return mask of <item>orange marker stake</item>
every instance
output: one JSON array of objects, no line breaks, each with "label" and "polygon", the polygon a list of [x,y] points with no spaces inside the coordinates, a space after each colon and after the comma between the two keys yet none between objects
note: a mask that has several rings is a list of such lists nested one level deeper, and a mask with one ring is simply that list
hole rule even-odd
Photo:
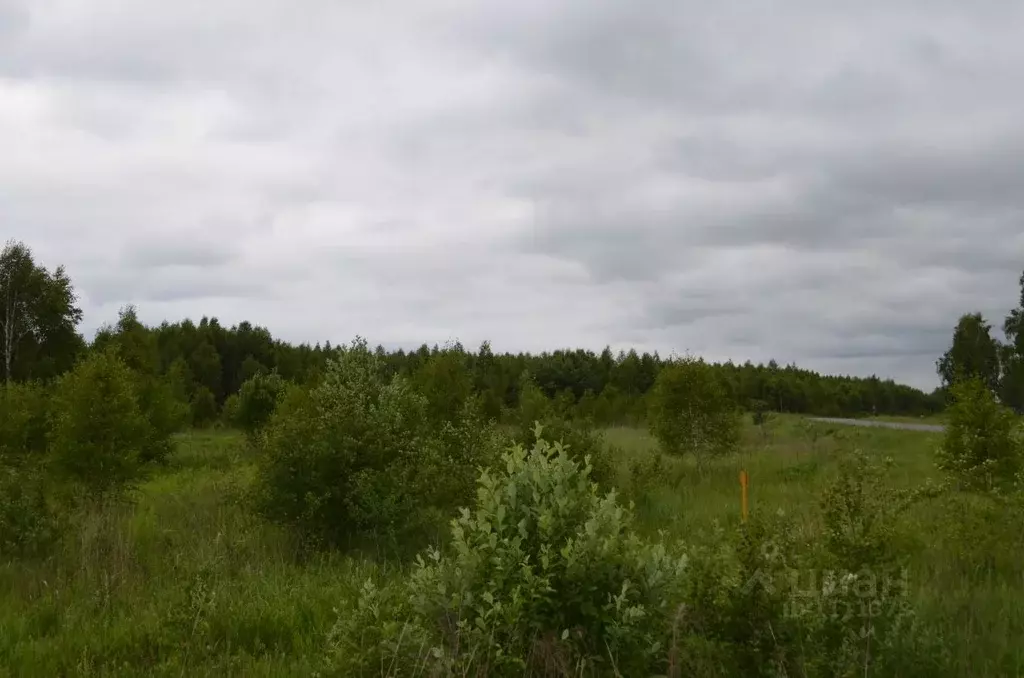
[{"label": "orange marker stake", "polygon": [[747,471],[741,469],[740,473],[741,495],[741,505],[742,519],[743,523],[746,523],[748,519],[748,485],[749,483]]}]

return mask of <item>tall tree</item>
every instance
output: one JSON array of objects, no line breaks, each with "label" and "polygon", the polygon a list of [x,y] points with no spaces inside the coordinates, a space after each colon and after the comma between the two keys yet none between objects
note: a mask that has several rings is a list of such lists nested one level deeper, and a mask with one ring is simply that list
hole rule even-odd
[{"label": "tall tree", "polygon": [[8,241],[0,255],[0,354],[3,358],[4,380],[9,383],[16,378],[51,377],[70,367],[75,355],[82,345],[82,341],[75,328],[82,318],[82,311],[75,305],[77,299],[70,280],[61,265],[52,273],[35,263],[30,249],[21,242]]},{"label": "tall tree", "polygon": [[1020,279],[1020,295],[1019,306],[1011,311],[1006,318],[1003,327],[1007,342],[1003,349],[1003,380],[1001,394],[1003,402],[1019,412],[1024,410],[1024,273]]},{"label": "tall tree", "polygon": [[967,379],[976,378],[992,391],[997,392],[999,388],[1000,376],[999,344],[991,335],[991,327],[979,312],[965,315],[961,317],[954,331],[952,344],[945,354],[937,361],[936,366],[945,386],[951,386]]}]

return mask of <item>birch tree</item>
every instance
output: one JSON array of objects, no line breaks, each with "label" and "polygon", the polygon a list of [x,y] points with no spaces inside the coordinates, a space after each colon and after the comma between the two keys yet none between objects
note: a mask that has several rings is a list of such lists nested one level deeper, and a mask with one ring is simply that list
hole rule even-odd
[{"label": "birch tree", "polygon": [[43,376],[33,368],[44,364],[50,367],[46,372],[57,372],[56,366],[71,366],[66,354],[73,353],[81,344],[81,339],[75,329],[82,316],[81,310],[75,306],[76,298],[72,285],[63,267],[59,267],[52,273],[35,263],[30,249],[24,243],[9,241],[0,254],[0,355],[2,359],[4,380],[6,384],[19,377]]}]

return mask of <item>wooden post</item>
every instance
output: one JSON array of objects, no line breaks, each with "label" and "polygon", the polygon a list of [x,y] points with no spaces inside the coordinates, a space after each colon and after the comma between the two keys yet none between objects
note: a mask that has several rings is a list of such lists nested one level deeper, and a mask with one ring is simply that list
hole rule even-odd
[{"label": "wooden post", "polygon": [[748,487],[749,481],[747,472],[741,469],[740,474],[741,496],[741,510],[742,522],[746,523],[748,519]]}]

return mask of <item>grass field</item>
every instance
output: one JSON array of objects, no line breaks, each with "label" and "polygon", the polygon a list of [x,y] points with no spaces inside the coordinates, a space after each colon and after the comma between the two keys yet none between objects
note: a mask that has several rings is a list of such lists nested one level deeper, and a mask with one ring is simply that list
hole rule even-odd
[{"label": "grass field", "polygon": [[[231,432],[198,432],[180,436],[171,462],[138,488],[131,504],[92,510],[82,527],[64,540],[57,554],[44,562],[0,564],[0,676],[310,676],[320,667],[325,637],[336,617],[334,609],[349,604],[367,575],[402,576],[398,566],[376,563],[370,556],[300,556],[284,533],[256,518],[245,502],[256,466],[242,436]],[[716,524],[726,530],[740,521],[739,471],[749,472],[751,513],[782,512],[794,519],[797,540],[811,542],[822,537],[818,497],[836,470],[838,457],[856,448],[894,460],[887,479],[893,486],[909,488],[939,477],[932,457],[941,437],[928,433],[809,425],[797,417],[779,417],[765,430],[748,427],[741,451],[699,470],[693,460],[671,460],[667,471],[638,498],[637,510],[643,529],[694,544],[713,539]],[[949,676],[1020,676],[1024,671],[1024,528],[1019,520],[974,497],[946,496],[916,504],[901,520],[900,533],[911,556],[910,582],[920,622],[941,640]],[[620,451],[616,460],[622,486],[629,486],[629,462],[657,453],[657,444],[642,430],[615,427],[606,431],[606,441]]]}]

